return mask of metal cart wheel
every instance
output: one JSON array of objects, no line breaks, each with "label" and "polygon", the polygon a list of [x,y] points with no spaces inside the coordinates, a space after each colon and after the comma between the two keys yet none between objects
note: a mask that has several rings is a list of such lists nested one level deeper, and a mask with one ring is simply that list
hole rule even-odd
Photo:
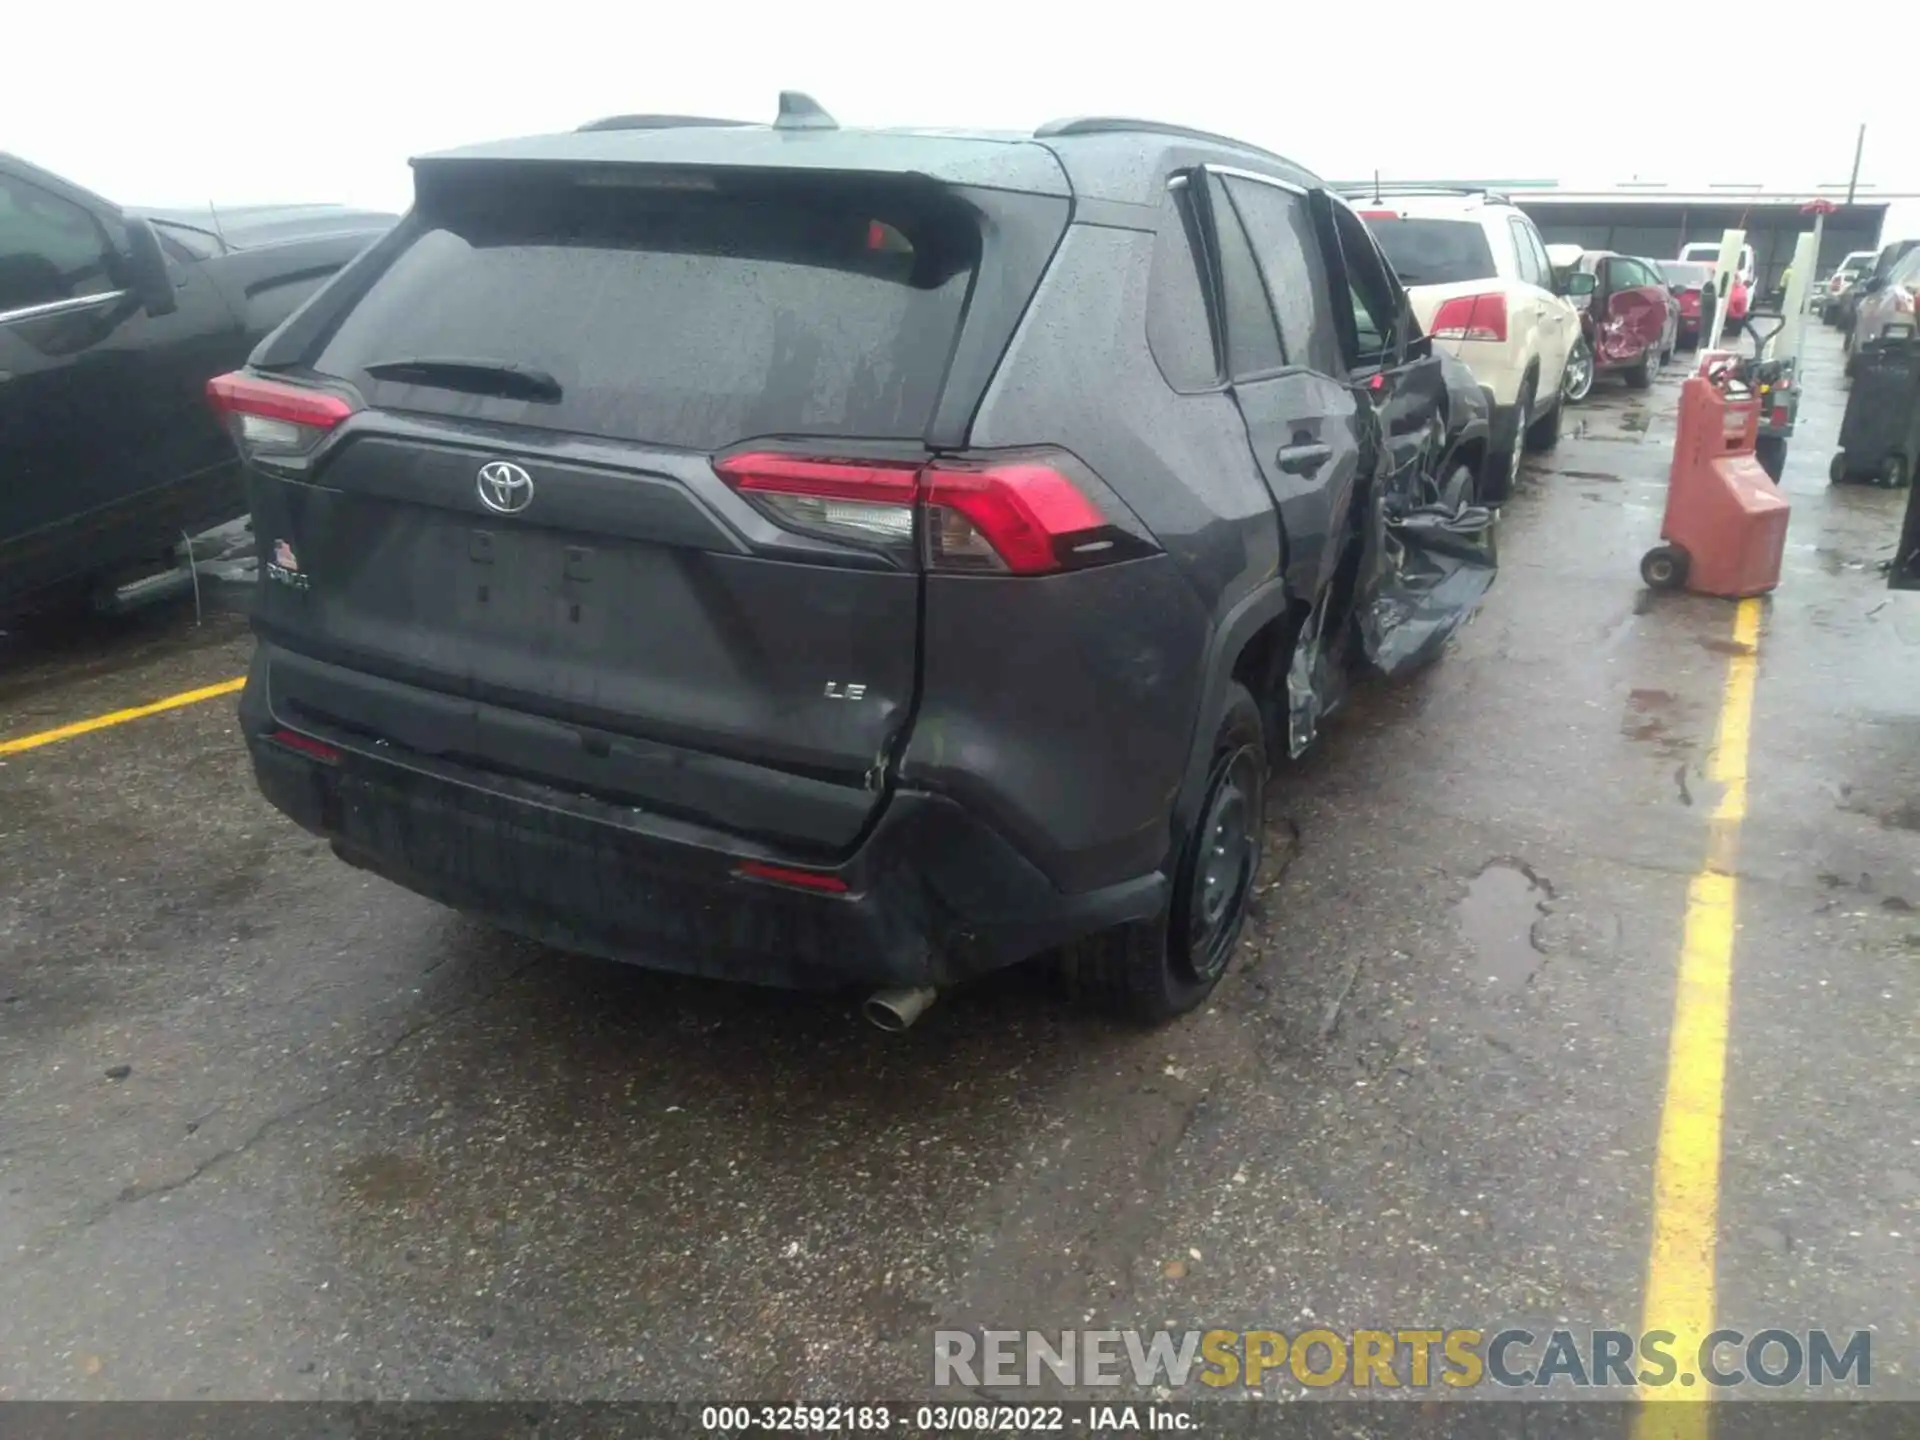
[{"label": "metal cart wheel", "polygon": [[1640,566],[1641,575],[1648,587],[1657,591],[1668,591],[1678,589],[1684,584],[1689,566],[1689,554],[1680,547],[1668,543],[1652,548],[1643,556]]}]

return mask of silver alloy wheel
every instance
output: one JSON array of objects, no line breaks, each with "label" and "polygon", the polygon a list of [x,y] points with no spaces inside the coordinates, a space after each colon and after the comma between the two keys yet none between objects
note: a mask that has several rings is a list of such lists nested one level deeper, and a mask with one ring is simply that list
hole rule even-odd
[{"label": "silver alloy wheel", "polygon": [[1594,368],[1592,352],[1586,341],[1583,339],[1577,342],[1569,357],[1563,382],[1563,396],[1568,402],[1579,403],[1591,393],[1594,377]]}]

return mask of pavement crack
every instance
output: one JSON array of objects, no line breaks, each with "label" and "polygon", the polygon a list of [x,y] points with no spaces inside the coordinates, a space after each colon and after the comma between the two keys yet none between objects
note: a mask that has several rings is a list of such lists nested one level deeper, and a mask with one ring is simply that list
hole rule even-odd
[{"label": "pavement crack", "polygon": [[178,1177],[151,1184],[126,1186],[110,1200],[97,1203],[75,1220],[58,1228],[57,1235],[85,1229],[105,1219],[123,1207],[181,1191],[216,1168],[240,1156],[277,1131],[349,1095],[375,1077],[384,1063],[428,1030],[491,1001],[543,958],[537,955],[507,973],[491,986],[473,991],[459,1003],[437,1010],[400,1029],[394,1036],[368,1053],[352,1078],[266,1117],[237,1142],[211,1153]]}]

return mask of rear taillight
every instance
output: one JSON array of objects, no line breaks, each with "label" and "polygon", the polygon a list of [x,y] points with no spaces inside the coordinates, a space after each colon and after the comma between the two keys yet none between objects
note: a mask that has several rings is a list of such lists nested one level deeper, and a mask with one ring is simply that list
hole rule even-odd
[{"label": "rear taillight", "polygon": [[1913,292],[1903,289],[1894,291],[1893,303],[1896,313],[1912,315],[1915,311],[1915,298]]},{"label": "rear taillight", "polygon": [[1504,343],[1508,335],[1507,303],[1503,293],[1492,293],[1452,297],[1442,303],[1436,313],[1430,330],[1431,338]]},{"label": "rear taillight", "polygon": [[942,460],[921,466],[884,462],[812,459],[771,453],[753,453],[724,457],[714,465],[720,476],[779,524],[801,532],[853,543],[902,547],[914,542],[919,514],[920,554],[932,569],[1037,576],[1137,556],[1153,548],[1116,524],[1069,474],[1070,461],[1047,457],[997,461]]},{"label": "rear taillight", "polygon": [[1783,405],[1776,405],[1771,412],[1770,424],[1773,428],[1783,429],[1788,425],[1790,417],[1787,407]]},{"label": "rear taillight", "polygon": [[914,505],[918,492],[917,465],[810,459],[771,453],[749,453],[716,461],[716,470],[737,491],[750,497],[769,517],[788,528],[827,538],[866,544],[910,545],[913,539]]},{"label": "rear taillight", "polygon": [[234,372],[208,380],[206,390],[209,401],[226,419],[237,442],[245,452],[297,454],[311,448],[320,437],[349,417],[356,408],[344,398],[332,393]]}]

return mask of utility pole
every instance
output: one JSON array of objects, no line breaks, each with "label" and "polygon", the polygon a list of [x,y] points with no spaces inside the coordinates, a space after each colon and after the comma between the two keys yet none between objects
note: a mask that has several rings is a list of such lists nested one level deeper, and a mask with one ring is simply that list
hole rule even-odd
[{"label": "utility pole", "polygon": [[1864,143],[1866,126],[1863,122],[1859,127],[1856,143],[1856,149],[1848,187],[1846,203],[1850,206],[1854,203]]}]

